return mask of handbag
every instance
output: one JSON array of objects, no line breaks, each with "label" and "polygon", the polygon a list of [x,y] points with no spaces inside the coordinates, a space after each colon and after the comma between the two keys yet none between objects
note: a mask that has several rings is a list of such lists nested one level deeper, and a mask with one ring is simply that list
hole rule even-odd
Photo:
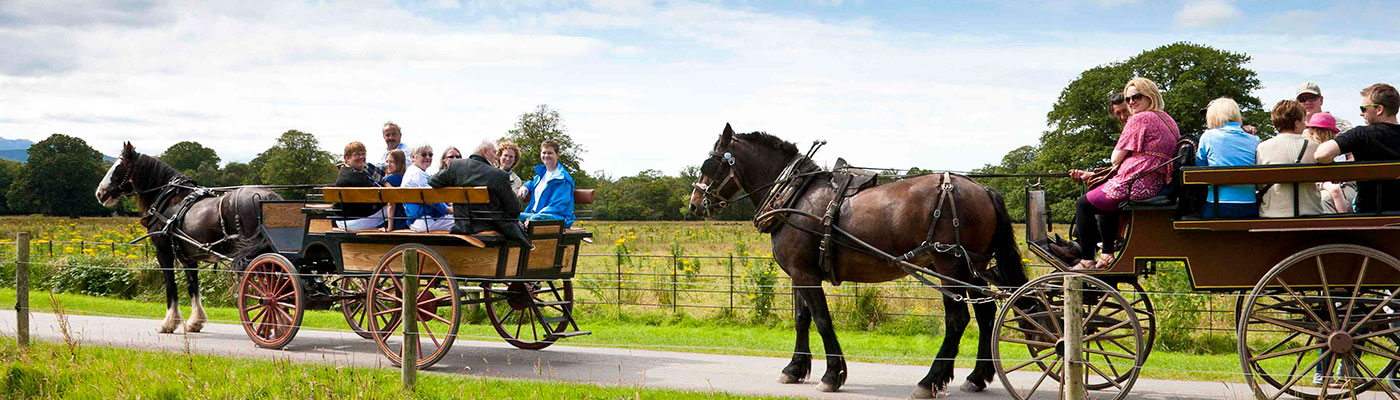
[{"label": "handbag", "polygon": [[1091,174],[1085,181],[1086,186],[1091,190],[1103,184],[1116,175],[1119,166],[1117,165],[1108,166],[1097,168],[1091,171]]}]

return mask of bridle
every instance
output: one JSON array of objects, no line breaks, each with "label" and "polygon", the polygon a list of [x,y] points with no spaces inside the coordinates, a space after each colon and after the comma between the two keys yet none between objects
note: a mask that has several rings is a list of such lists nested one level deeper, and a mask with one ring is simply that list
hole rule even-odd
[{"label": "bridle", "polygon": [[[716,209],[724,208],[732,202],[741,199],[732,197],[743,189],[735,172],[736,159],[731,152],[721,153],[717,151],[711,151],[708,159],[702,163],[700,170],[703,177],[708,178],[719,168],[725,164],[729,167],[725,176],[716,187],[696,181],[692,186],[702,193],[701,207],[707,213]],[[735,186],[735,190],[730,191],[730,196],[721,195],[731,184]]]}]

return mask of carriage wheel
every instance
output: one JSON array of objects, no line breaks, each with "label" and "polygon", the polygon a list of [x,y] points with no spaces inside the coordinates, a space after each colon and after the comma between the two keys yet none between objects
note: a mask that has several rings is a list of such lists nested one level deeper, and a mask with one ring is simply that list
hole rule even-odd
[{"label": "carriage wheel", "polygon": [[1135,280],[1118,284],[1120,287],[1126,284],[1131,287],[1126,290],[1120,289],[1120,292],[1136,312],[1139,323],[1146,331],[1147,335],[1145,339],[1144,348],[1144,359],[1146,359],[1151,352],[1155,343],[1156,331],[1156,321],[1155,310],[1151,301],[1145,289]]},{"label": "carriage wheel", "polygon": [[[367,339],[373,339],[373,335],[368,329],[368,311],[366,299],[368,294],[367,290],[370,278],[366,276],[342,276],[337,283],[338,294],[340,298],[339,305],[347,324],[352,331],[361,337]],[[385,315],[382,325],[387,326],[402,318],[400,314]]]},{"label": "carriage wheel", "polygon": [[[1131,389],[1147,356],[1145,339],[1138,319],[1140,304],[1127,299],[1112,286],[1097,278],[1075,273],[1057,272],[1034,279],[1014,292],[1001,309],[994,329],[993,360],[1003,385],[1015,399],[1028,399],[1046,386],[1056,386],[1064,372],[1064,278],[1071,275],[1079,276],[1085,293],[1082,306],[1083,326],[1082,345],[1086,387],[1111,391],[1106,398],[1123,399]],[[1002,344],[1011,344],[1008,349],[1022,345],[1028,350],[1025,356],[1017,353],[1002,354]]]},{"label": "carriage wheel", "polygon": [[[1271,269],[1250,292],[1241,308],[1237,330],[1239,358],[1249,384],[1259,398],[1277,398],[1284,395],[1306,399],[1335,399],[1377,387],[1393,399],[1400,398],[1387,384],[1376,385],[1393,374],[1400,359],[1397,350],[1400,344],[1400,308],[1400,284],[1395,277],[1400,276],[1400,260],[1371,248],[1354,245],[1324,245],[1305,250],[1287,258]],[[1320,365],[1324,374],[1322,384],[1313,384],[1314,372]],[[1336,381],[1342,388],[1328,387]]]},{"label": "carriage wheel", "polygon": [[299,279],[291,261],[278,253],[266,253],[254,259],[243,273],[239,283],[237,302],[241,324],[249,337],[259,348],[280,349],[290,343],[298,331],[305,311],[305,290],[303,282]]},{"label": "carriage wheel", "polygon": [[415,300],[418,337],[417,368],[428,368],[446,355],[456,338],[460,319],[461,295],[457,289],[455,279],[445,259],[434,250],[415,242],[394,247],[382,258],[369,282],[368,305],[368,326],[380,351],[395,365],[402,365],[403,338],[401,330],[401,318],[393,316],[403,312],[403,284],[405,277],[402,272],[405,253],[416,253],[418,258],[418,292]]},{"label": "carriage wheel", "polygon": [[501,337],[517,348],[532,350],[544,349],[554,343],[554,339],[547,337],[548,332],[562,332],[568,329],[568,317],[571,316],[573,296],[572,286],[570,280],[555,280],[535,282],[483,283],[483,293],[486,303],[485,310],[495,329]]}]

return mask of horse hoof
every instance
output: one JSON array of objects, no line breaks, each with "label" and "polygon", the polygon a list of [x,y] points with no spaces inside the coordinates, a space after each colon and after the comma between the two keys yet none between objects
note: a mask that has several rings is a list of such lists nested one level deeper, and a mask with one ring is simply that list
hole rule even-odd
[{"label": "horse hoof", "polygon": [[777,383],[784,384],[791,384],[800,383],[803,378],[787,374],[782,374],[779,379]]},{"label": "horse hoof", "polygon": [[931,399],[937,397],[937,393],[932,390],[928,388],[924,388],[920,386],[916,386],[916,387],[911,395],[911,398],[918,399]]},{"label": "horse hoof", "polygon": [[201,331],[204,324],[201,322],[195,322],[191,321],[186,323],[184,327],[184,331],[188,333],[197,333]]},{"label": "horse hoof", "polygon": [[819,390],[823,392],[835,392],[839,391],[840,387],[839,385],[831,384],[826,382],[822,382],[819,386]]},{"label": "horse hoof", "polygon": [[967,381],[959,388],[963,392],[970,393],[974,393],[983,391],[986,388],[971,381]]}]

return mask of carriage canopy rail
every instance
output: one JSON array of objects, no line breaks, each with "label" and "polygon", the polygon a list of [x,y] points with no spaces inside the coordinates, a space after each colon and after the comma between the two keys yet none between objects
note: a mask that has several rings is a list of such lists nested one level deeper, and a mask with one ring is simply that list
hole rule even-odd
[{"label": "carriage canopy rail", "polygon": [[1182,167],[1182,183],[1189,184],[1230,185],[1307,182],[1326,182],[1387,180],[1400,179],[1400,162],[1345,162],[1330,164],[1293,164],[1259,165],[1227,167]]}]

